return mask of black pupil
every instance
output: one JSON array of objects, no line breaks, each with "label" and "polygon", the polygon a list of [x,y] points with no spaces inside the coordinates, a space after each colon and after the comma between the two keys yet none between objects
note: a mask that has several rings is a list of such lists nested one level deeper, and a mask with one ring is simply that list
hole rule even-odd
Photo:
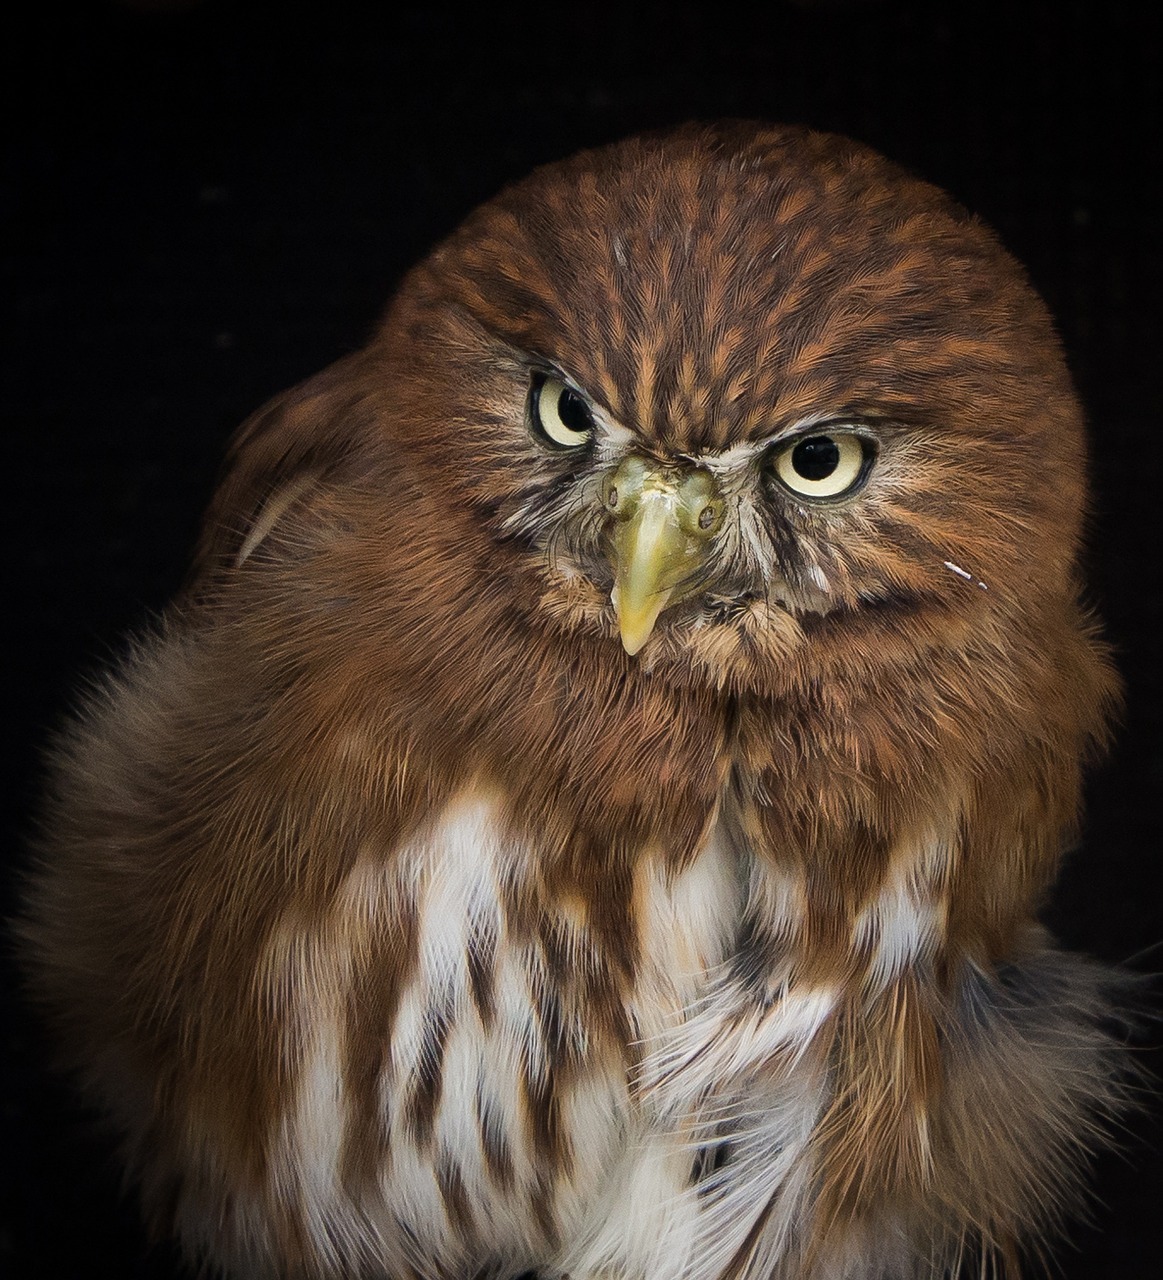
[{"label": "black pupil", "polygon": [[792,465],[797,474],[806,480],[815,481],[826,479],[836,470],[840,460],[839,447],[833,439],[827,436],[818,436],[802,440],[794,449],[792,455]]},{"label": "black pupil", "polygon": [[557,406],[558,416],[565,427],[574,432],[585,433],[591,429],[592,421],[587,405],[580,396],[569,388],[564,388],[560,395]]}]

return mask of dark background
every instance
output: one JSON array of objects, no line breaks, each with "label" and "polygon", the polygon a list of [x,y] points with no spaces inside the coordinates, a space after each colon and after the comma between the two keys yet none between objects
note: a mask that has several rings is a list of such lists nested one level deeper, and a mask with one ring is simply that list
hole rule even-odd
[{"label": "dark background", "polygon": [[[147,622],[179,583],[229,432],[265,399],[363,343],[400,274],[481,200],[537,163],[644,128],[729,114],[805,123],[858,136],[946,188],[996,227],[1052,305],[1091,421],[1096,498],[1089,579],[1128,683],[1128,714],[1109,763],[1092,779],[1085,844],[1069,861],[1047,917],[1067,944],[1148,972],[1160,966],[1160,794],[1163,790],[1158,484],[1163,462],[1160,402],[1160,48],[1147,0],[988,4],[879,0],[822,3],[485,6],[462,18],[436,2],[392,17],[385,8],[292,0],[270,8],[240,3],[10,3],[0,33],[3,118],[3,444],[6,461],[3,722],[11,742],[3,798],[6,914],[37,789],[38,751],[84,675],[119,653],[126,632]],[[0,1274],[16,1277],[172,1277],[176,1264],[166,1248],[147,1250],[108,1149],[45,1066],[46,1044],[18,998],[5,954]],[[1076,1227],[1057,1264],[1068,1279],[1158,1277],[1163,1183],[1159,1121],[1133,1120],[1124,1156],[1101,1161],[1093,1225]]]}]

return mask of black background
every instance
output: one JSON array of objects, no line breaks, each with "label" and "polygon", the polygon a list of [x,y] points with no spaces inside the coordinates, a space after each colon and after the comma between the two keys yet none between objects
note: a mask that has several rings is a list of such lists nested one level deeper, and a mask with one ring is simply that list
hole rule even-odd
[{"label": "black background", "polygon": [[[537,163],[644,128],[727,114],[805,123],[857,136],[946,188],[996,227],[1052,305],[1092,426],[1095,503],[1088,577],[1128,684],[1128,713],[1110,761],[1091,781],[1085,846],[1069,860],[1047,918],[1068,944],[1148,972],[1160,966],[1160,794],[1163,788],[1158,489],[1163,459],[1158,383],[1161,285],[1159,194],[1161,50],[1147,0],[988,4],[874,0],[823,3],[483,6],[463,17],[438,3],[410,10],[295,0],[271,7],[233,3],[41,3],[8,5],[0,32],[3,114],[3,387],[5,626],[4,910],[9,913],[37,787],[38,751],[84,675],[120,652],[124,635],[156,613],[180,580],[229,432],[262,401],[363,343],[400,274],[481,200]],[[170,1277],[176,1265],[167,1248],[146,1249],[108,1148],[46,1068],[46,1047],[5,955],[0,1273],[17,1277]],[[1056,1265],[1069,1280],[1157,1277],[1163,1183],[1159,1120],[1132,1121],[1124,1155],[1100,1161],[1094,1224],[1077,1226]]]}]

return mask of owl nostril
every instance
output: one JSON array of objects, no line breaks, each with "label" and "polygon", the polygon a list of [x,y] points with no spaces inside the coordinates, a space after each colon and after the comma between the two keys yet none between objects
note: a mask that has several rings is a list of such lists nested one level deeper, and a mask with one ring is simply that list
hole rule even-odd
[{"label": "owl nostril", "polygon": [[636,485],[634,474],[625,475],[621,469],[618,473],[606,477],[602,485],[600,497],[603,508],[610,515],[620,521],[632,518],[641,497],[641,485]]}]

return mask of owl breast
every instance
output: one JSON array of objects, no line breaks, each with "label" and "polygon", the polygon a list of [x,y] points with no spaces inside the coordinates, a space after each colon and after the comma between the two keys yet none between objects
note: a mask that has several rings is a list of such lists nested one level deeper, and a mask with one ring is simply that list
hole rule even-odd
[{"label": "owl breast", "polygon": [[[305,929],[292,917],[275,930],[265,961],[265,979],[298,1057],[294,1087],[278,1124],[266,1186],[249,1212],[244,1201],[231,1209],[240,1223],[270,1221],[269,1203],[279,1203],[289,1240],[272,1238],[261,1252],[302,1254],[324,1268],[407,1257],[418,1271],[452,1273],[485,1256],[580,1276],[610,1269],[641,1276],[716,1274],[746,1231],[749,1215],[733,1202],[745,1184],[784,1180],[818,1110],[818,1078],[806,1068],[802,1088],[783,1077],[774,1109],[750,1073],[771,1050],[742,1011],[753,1004],[731,965],[758,869],[720,814],[693,858],[676,870],[661,847],[636,859],[630,916],[637,932],[634,978],[621,992],[621,1008],[595,1021],[593,1005],[610,994],[583,897],[552,894],[535,841],[514,838],[507,797],[470,783],[387,860],[369,850],[346,878],[327,921]],[[382,927],[411,931],[412,962],[393,1000],[364,1011],[351,1009],[349,991],[366,931]],[[370,1059],[375,1085],[353,1077],[352,1038],[379,1042]],[[793,997],[784,1012],[788,1037],[804,1014]],[[605,1032],[611,1022],[625,1029],[616,1039]]]}]

